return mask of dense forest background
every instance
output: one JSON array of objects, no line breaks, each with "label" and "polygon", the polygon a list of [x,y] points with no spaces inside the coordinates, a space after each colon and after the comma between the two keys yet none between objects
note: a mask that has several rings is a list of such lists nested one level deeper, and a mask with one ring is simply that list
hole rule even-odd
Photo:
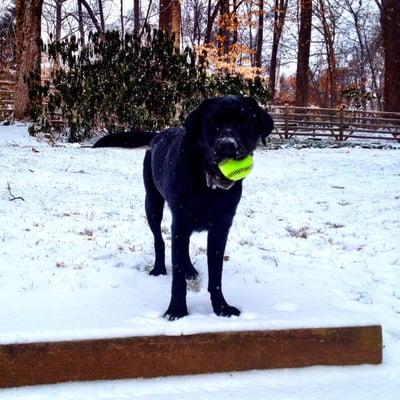
[{"label": "dense forest background", "polygon": [[90,42],[90,33],[96,33],[101,41],[107,31],[118,31],[123,46],[125,35],[133,35],[145,43],[149,29],[158,28],[173,36],[174,47],[182,52],[188,46],[195,55],[194,62],[200,63],[208,76],[222,74],[260,82],[270,93],[268,100],[274,104],[295,104],[299,106],[346,107],[392,111],[400,111],[400,2],[396,0],[188,0],[184,2],[177,0],[129,0],[5,0],[0,7],[0,72],[13,71],[17,86],[15,101],[15,114],[17,118],[26,118],[32,108],[27,77],[47,76],[55,69],[65,67],[65,58],[59,55],[52,58],[44,52],[40,42],[49,43],[77,38],[81,50]]}]

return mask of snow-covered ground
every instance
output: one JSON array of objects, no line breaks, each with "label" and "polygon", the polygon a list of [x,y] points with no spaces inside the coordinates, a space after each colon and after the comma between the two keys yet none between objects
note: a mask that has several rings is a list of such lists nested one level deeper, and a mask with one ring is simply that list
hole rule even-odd
[{"label": "snow-covered ground", "polygon": [[[379,366],[340,367],[315,367],[298,370],[257,371],[189,377],[65,384],[42,387],[0,390],[0,399],[186,399],[378,399],[400,399],[400,150],[340,149],[287,149],[268,151],[261,149],[256,152],[254,172],[245,180],[243,197],[238,209],[227,246],[223,283],[228,301],[242,310],[240,318],[217,318],[212,312],[207,291],[205,234],[194,234],[191,243],[192,258],[201,278],[191,286],[188,296],[189,317],[172,322],[160,318],[169,301],[170,276],[153,278],[147,274],[153,260],[152,237],[146,223],[143,204],[144,195],[141,167],[144,149],[92,149],[71,145],[51,146],[28,136],[24,126],[0,127],[0,343],[155,334],[176,334],[211,331],[267,329],[294,327],[335,326],[376,323],[383,325],[384,341],[384,363]],[[167,246],[167,269],[170,264],[170,215],[166,211],[163,231]]]}]

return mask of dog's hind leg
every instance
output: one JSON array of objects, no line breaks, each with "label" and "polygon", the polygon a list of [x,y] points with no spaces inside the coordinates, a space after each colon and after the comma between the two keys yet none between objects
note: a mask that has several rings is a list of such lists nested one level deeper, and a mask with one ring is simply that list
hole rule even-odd
[{"label": "dog's hind leg", "polygon": [[150,275],[165,275],[167,274],[165,266],[165,246],[161,231],[161,224],[163,213],[164,203],[164,199],[157,189],[154,183],[151,170],[151,154],[149,150],[145,154],[143,175],[146,192],[145,205],[147,220],[154,237],[155,261],[154,268],[150,271]]}]

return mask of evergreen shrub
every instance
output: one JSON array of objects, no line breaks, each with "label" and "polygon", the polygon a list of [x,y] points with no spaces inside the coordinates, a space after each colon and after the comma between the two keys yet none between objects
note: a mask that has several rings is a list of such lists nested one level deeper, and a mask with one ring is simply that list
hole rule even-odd
[{"label": "evergreen shrub", "polygon": [[103,34],[91,33],[84,45],[74,36],[59,42],[52,42],[45,49],[50,59],[58,62],[60,66],[54,73],[53,78],[38,90],[32,91],[34,95],[47,96],[47,108],[45,116],[59,111],[68,124],[69,141],[74,142],[89,138],[97,128],[104,128],[108,130],[136,128],[158,130],[171,126],[178,126],[190,110],[206,98],[218,95],[235,94],[251,95],[264,104],[270,97],[268,91],[260,79],[249,80],[239,76],[232,76],[220,72],[210,76],[206,71],[206,65],[198,59],[193,49],[187,48],[181,53],[174,47],[173,39],[160,30],[146,29],[142,38],[127,33],[122,41],[119,32],[110,31]]}]

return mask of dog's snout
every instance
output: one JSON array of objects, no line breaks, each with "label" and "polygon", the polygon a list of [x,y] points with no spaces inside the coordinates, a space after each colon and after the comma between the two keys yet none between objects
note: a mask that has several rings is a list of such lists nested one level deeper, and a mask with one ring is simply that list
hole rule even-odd
[{"label": "dog's snout", "polygon": [[227,137],[229,138],[222,138],[217,141],[217,153],[219,157],[224,158],[236,158],[238,149],[238,145],[235,139],[231,138]]}]

